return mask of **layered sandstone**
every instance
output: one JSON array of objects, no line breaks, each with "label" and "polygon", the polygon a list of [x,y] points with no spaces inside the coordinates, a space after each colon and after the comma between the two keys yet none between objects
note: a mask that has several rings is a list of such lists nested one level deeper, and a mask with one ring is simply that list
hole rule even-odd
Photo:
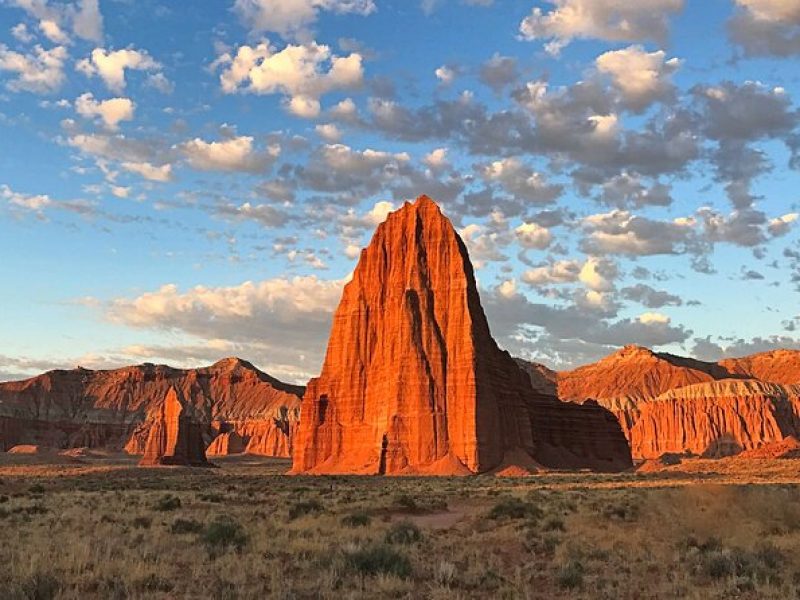
[{"label": "layered sandstone", "polygon": [[687,386],[668,391],[654,399],[638,403],[632,425],[627,431],[633,455],[642,458],[654,458],[666,453],[688,453],[708,457],[730,456],[780,442],[789,436],[800,435],[800,386],[786,386],[753,380],[726,379]]},{"label": "layered sandstone", "polygon": [[201,424],[193,419],[175,388],[171,388],[152,420],[143,456],[139,466],[156,466],[160,465],[179,466],[208,466],[207,462]]},{"label": "layered sandstone", "polygon": [[203,427],[204,440],[210,443],[221,428],[239,432],[260,453],[286,457],[290,456],[293,435],[299,420],[300,397],[304,388],[282,383],[243,360],[231,358],[222,360],[209,367],[182,370],[162,365],[147,364],[112,370],[57,370],[23,381],[0,383],[0,451],[21,444],[31,444],[61,448],[84,447],[127,451],[133,454],[143,454],[152,422],[147,418],[174,386]]},{"label": "layered sandstone", "polygon": [[689,453],[713,457],[755,451],[764,446],[770,446],[800,432],[797,421],[797,387],[789,384],[800,382],[800,351],[780,350],[712,363],[656,352],[636,346],[628,346],[597,362],[574,370],[557,373],[558,394],[562,399],[580,402],[590,398],[611,410],[617,417],[630,444],[633,456],[639,459],[657,458],[665,453]]},{"label": "layered sandstone", "polygon": [[551,396],[533,391],[528,375],[493,341],[479,299],[473,272],[464,244],[434,202],[424,196],[388,216],[362,254],[336,312],[321,376],[310,381],[302,403],[302,417],[295,441],[293,464],[294,473],[332,473],[393,474],[416,473],[459,474],[486,472],[522,460],[524,469],[538,464],[553,467],[617,470],[631,466],[630,452],[614,416],[597,405],[563,403]]}]

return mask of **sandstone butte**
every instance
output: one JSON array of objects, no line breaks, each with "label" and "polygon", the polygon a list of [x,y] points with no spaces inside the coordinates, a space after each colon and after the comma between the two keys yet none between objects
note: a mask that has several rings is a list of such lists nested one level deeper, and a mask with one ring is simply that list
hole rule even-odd
[{"label": "sandstone butte", "polygon": [[451,224],[430,198],[423,196],[392,213],[377,229],[368,247],[363,250],[351,281],[346,285],[334,319],[321,375],[309,382],[302,404],[300,426],[295,441],[292,472],[318,474],[465,474],[495,471],[528,472],[538,467],[619,470],[632,466],[629,447],[613,414],[593,403],[574,404],[534,391],[526,375],[507,352],[500,350],[490,334],[466,248]]},{"label": "sandstone butte", "polygon": [[167,393],[166,397],[150,420],[150,426],[143,456],[139,463],[140,466],[208,466],[207,462],[201,424],[192,417],[176,389],[172,387]]},{"label": "sandstone butte", "polygon": [[778,350],[712,363],[656,352],[636,346],[628,346],[595,363],[555,374],[554,380],[560,399],[578,402],[593,399],[616,415],[630,443],[633,456],[638,459],[653,459],[668,453],[689,453],[709,457],[739,454],[743,457],[758,457],[758,449],[764,447],[766,455],[791,436],[800,437],[800,403],[798,389],[800,382],[800,351]]},{"label": "sandstone butte", "polygon": [[[186,401],[203,427],[204,440],[211,443],[219,432],[236,432],[243,442],[245,452],[271,456],[290,457],[292,441],[298,423],[302,387],[287,385],[258,370],[246,361],[229,357],[205,368],[182,370],[160,365],[147,364],[119,369],[94,371],[82,369],[52,371],[28,380],[0,383],[0,450],[6,450],[17,445],[26,444],[63,449],[80,447],[125,450],[132,454],[143,454],[152,423],[147,417],[162,401],[173,386]],[[237,445],[219,442],[215,446],[239,449]]]}]

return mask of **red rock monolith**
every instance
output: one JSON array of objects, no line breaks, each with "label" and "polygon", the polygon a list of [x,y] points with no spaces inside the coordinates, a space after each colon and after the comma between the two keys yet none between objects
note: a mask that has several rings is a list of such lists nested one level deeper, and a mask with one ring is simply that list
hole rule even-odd
[{"label": "red rock monolith", "polygon": [[347,284],[335,315],[321,376],[309,382],[303,401],[293,457],[293,473],[426,474],[470,474],[510,468],[516,460],[547,467],[617,470],[632,466],[629,448],[614,416],[596,404],[575,405],[534,391],[527,374],[493,341],[480,301],[467,250],[450,223],[432,200],[423,196],[388,216],[362,254],[351,281]]},{"label": "red rock monolith", "polygon": [[208,466],[206,457],[201,425],[191,418],[186,409],[175,388],[171,388],[153,420],[146,443],[144,454],[138,465],[143,466],[166,465],[191,466]]}]

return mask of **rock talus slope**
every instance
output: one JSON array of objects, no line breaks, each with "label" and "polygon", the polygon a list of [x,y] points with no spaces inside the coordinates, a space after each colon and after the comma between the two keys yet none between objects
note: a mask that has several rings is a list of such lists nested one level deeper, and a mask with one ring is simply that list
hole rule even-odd
[{"label": "rock talus slope", "polygon": [[533,390],[528,377],[507,353],[499,349],[490,334],[464,243],[433,201],[424,196],[389,215],[363,253],[336,311],[321,376],[308,383],[293,458],[293,473],[417,473],[462,474],[490,471],[513,460],[564,468],[622,469],[631,465],[629,450],[614,416],[598,406],[565,403]]}]

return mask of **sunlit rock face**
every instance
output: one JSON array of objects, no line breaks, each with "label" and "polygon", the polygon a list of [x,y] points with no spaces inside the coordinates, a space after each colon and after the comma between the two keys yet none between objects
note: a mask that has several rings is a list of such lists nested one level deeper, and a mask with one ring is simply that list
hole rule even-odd
[{"label": "sunlit rock face", "polygon": [[153,417],[140,466],[157,466],[161,465],[178,466],[207,466],[207,462],[201,424],[193,419],[175,388],[171,388]]},{"label": "sunlit rock face", "polygon": [[294,444],[293,473],[429,474],[465,474],[485,472],[518,464],[529,470],[539,465],[564,468],[623,469],[631,465],[630,453],[618,423],[610,413],[597,405],[562,403],[552,396],[533,391],[528,375],[493,340],[481,305],[466,248],[450,223],[431,199],[423,196],[388,216],[362,254],[335,314],[322,374],[309,383],[301,408],[302,418]]}]

